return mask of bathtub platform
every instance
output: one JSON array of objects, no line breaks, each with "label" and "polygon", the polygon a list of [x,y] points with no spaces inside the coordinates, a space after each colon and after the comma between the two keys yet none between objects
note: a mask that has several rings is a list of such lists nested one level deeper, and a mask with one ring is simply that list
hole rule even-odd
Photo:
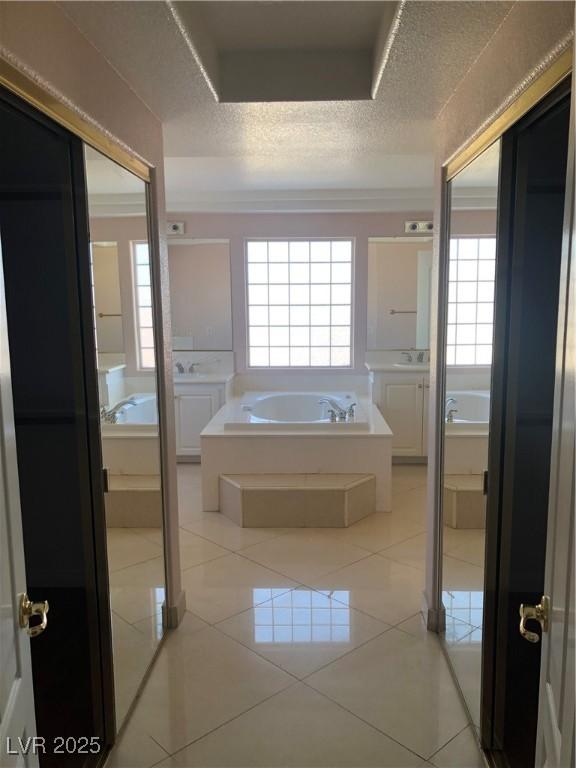
[{"label": "bathtub platform", "polygon": [[163,511],[160,475],[109,475],[108,490],[105,494],[106,523],[108,527],[162,527]]},{"label": "bathtub platform", "polygon": [[221,512],[242,527],[288,528],[347,527],[376,511],[376,480],[374,475],[350,473],[346,474],[256,474],[224,475],[220,476],[220,498]]},{"label": "bathtub platform", "polygon": [[444,524],[452,528],[461,529],[485,529],[486,521],[486,498],[483,492],[483,475],[444,475]]},{"label": "bathtub platform", "polygon": [[[366,399],[358,398],[361,409],[368,417],[367,428],[361,430],[352,428],[347,424],[330,423],[312,428],[306,423],[294,424],[276,423],[274,428],[250,430],[243,427],[236,430],[230,428],[231,414],[237,413],[246,398],[238,398],[229,402],[217,412],[201,434],[202,511],[221,511],[220,480],[221,475],[293,474],[304,475],[333,474],[367,474],[375,476],[376,494],[375,511],[384,512],[391,510],[392,433],[377,407]],[[319,393],[315,393],[315,400],[319,399]]]}]

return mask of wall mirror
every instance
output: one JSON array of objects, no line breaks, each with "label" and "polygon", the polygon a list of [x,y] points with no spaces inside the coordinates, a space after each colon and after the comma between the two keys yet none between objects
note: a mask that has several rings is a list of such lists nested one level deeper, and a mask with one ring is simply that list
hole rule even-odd
[{"label": "wall mirror", "polygon": [[407,237],[387,238],[369,238],[368,247],[368,294],[367,347],[368,351],[412,349],[429,349],[431,267],[432,263],[432,237]]},{"label": "wall mirror", "polygon": [[116,717],[118,728],[122,725],[152,660],[163,633],[162,612],[165,590],[165,581],[159,428],[155,360],[155,335],[147,219],[147,190],[144,182],[93,149],[85,147],[85,155],[91,242],[91,267],[97,356],[103,463],[108,479],[108,488],[105,496],[111,605]]},{"label": "wall mirror", "polygon": [[449,238],[447,263],[448,299],[445,333],[445,387],[444,396],[442,504],[443,534],[442,600],[446,613],[445,648],[474,724],[480,726],[480,702],[485,543],[486,497],[483,491],[487,463],[490,422],[490,398],[496,252],[496,234],[500,149],[499,140],[449,182]]},{"label": "wall mirror", "polygon": [[172,294],[171,303],[174,351],[198,352],[232,351],[232,325],[230,259],[230,245],[228,240],[210,239],[171,239],[168,246],[170,284],[180,286],[181,290]]}]

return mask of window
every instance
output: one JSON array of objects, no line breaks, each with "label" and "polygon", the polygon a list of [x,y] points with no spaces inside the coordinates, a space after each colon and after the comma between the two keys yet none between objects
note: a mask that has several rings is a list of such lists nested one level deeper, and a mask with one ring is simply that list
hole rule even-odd
[{"label": "window", "polygon": [[491,237],[463,237],[450,239],[447,345],[447,365],[490,365],[492,360],[493,314],[496,247],[496,239]]},{"label": "window", "polygon": [[352,240],[343,240],[249,240],[247,245],[248,365],[252,367],[351,367]]},{"label": "window", "polygon": [[135,242],[133,246],[133,262],[136,311],[137,354],[138,358],[138,368],[143,369],[153,369],[155,365],[153,322],[150,266],[148,242]]}]

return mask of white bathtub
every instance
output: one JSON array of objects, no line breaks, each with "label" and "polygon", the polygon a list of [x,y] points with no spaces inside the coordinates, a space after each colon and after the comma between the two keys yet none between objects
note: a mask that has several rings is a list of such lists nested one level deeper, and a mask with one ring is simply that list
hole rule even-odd
[{"label": "white bathtub", "polygon": [[158,416],[156,397],[155,393],[135,393],[124,398],[136,401],[136,406],[127,405],[118,411],[117,423],[113,424],[102,421],[101,428],[103,459],[104,465],[112,475],[160,475]]},{"label": "white bathtub", "polygon": [[[230,400],[217,413],[201,433],[201,462],[203,511],[219,511],[219,477],[223,474],[270,474],[367,473],[376,476],[376,510],[388,512],[391,508],[391,464],[392,432],[376,406],[365,397],[358,397],[353,391],[285,391],[247,392]],[[347,407],[356,402],[354,422],[331,422],[327,412],[328,407],[318,402],[323,397],[329,397]]]},{"label": "white bathtub", "polygon": [[448,390],[445,398],[453,398],[456,402],[447,406],[456,410],[453,422],[446,422],[445,429],[444,470],[446,474],[482,474],[487,468],[489,420],[490,412],[490,393],[486,390]]},{"label": "white bathtub", "polygon": [[[304,431],[329,430],[364,431],[370,428],[368,416],[357,395],[352,392],[319,392],[248,392],[228,409],[224,426],[228,430],[285,430]],[[324,399],[331,399],[346,411],[354,404],[354,417],[346,421],[331,421],[329,413],[332,405],[320,401]]]}]

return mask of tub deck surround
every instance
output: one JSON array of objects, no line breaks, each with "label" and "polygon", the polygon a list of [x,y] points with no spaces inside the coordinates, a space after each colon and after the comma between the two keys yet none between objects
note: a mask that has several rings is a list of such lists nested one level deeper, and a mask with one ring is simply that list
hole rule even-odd
[{"label": "tub deck surround", "polygon": [[160,476],[160,458],[158,448],[158,423],[156,395],[149,393],[135,393],[129,395],[124,399],[133,399],[138,403],[133,406],[127,406],[119,411],[117,423],[113,424],[102,421],[101,427],[103,462],[110,475]]},{"label": "tub deck surround", "polygon": [[[391,449],[392,433],[377,407],[361,395],[357,401],[361,413],[366,414],[367,428],[361,430],[343,428],[333,429],[339,425],[328,422],[319,427],[308,422],[287,425],[279,422],[265,429],[249,428],[245,423],[237,429],[229,426],[242,405],[244,397],[234,398],[221,408],[201,433],[202,471],[202,502],[204,511],[220,511],[219,479],[222,474],[373,474],[376,479],[376,511],[387,511],[391,510]],[[307,392],[316,398],[319,392]],[[329,394],[330,390],[323,390],[322,395]]]},{"label": "tub deck surround", "polygon": [[[227,413],[224,425],[226,430],[281,430],[308,431],[325,430],[368,431],[370,426],[368,415],[355,392],[324,391],[279,393],[281,392],[247,392],[233,403]],[[347,412],[349,408],[354,408],[354,415],[342,421],[331,421],[329,412],[332,406],[328,399]]]},{"label": "tub deck surround", "polygon": [[446,392],[446,397],[455,399],[456,403],[450,406],[457,411],[452,422],[445,424],[445,435],[444,464],[446,473],[453,475],[480,475],[487,469],[490,401],[490,393],[486,390],[451,390]]},{"label": "tub deck surround", "polygon": [[443,512],[445,525],[458,529],[486,529],[486,497],[483,491],[483,479],[481,475],[445,475],[444,480],[444,503]]},{"label": "tub deck surround", "polygon": [[220,480],[220,496],[221,512],[239,525],[246,528],[338,528],[347,527],[375,512],[375,476],[362,474],[252,474],[248,475],[221,475]]}]

